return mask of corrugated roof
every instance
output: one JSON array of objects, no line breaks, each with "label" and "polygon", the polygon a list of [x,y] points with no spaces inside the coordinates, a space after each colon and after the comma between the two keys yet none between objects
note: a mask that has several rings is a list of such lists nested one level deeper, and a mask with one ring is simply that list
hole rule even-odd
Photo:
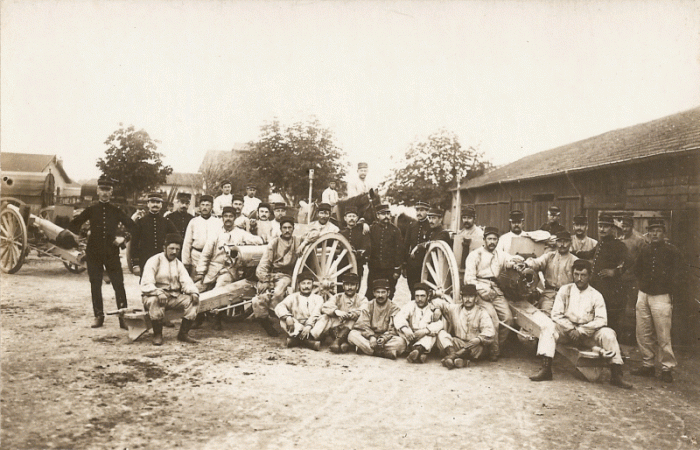
[{"label": "corrugated roof", "polygon": [[673,152],[700,151],[700,107],[645,123],[609,132],[580,141],[537,153],[500,167],[486,174],[462,183],[461,189],[474,188],[496,183],[536,178],[571,172],[589,170],[604,166]]},{"label": "corrugated roof", "polygon": [[60,161],[56,155],[32,154],[4,152],[0,152],[0,169],[4,172],[33,172],[42,173],[53,161],[56,166],[59,173],[66,183],[78,186],[70,178],[65,171]]}]

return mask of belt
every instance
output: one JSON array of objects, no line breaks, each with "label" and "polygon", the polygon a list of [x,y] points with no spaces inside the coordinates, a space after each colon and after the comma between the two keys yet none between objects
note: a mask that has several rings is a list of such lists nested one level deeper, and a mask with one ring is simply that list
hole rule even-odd
[{"label": "belt", "polygon": [[489,277],[487,278],[476,278],[479,280],[485,280],[490,281],[496,283],[498,282],[497,278],[493,277]]}]

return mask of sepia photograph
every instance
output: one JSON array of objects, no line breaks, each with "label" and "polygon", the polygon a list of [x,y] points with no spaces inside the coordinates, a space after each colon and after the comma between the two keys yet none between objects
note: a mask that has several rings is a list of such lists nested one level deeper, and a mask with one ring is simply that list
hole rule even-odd
[{"label": "sepia photograph", "polygon": [[0,450],[254,449],[700,449],[700,0],[452,0],[303,1],[299,0],[0,0]]}]

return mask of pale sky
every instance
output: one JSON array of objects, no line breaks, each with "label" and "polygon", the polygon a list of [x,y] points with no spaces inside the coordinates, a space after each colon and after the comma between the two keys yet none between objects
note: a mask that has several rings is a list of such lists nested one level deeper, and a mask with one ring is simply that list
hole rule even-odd
[{"label": "pale sky", "polygon": [[371,182],[380,182],[412,142],[444,127],[457,133],[463,146],[478,146],[494,164],[504,164],[530,154],[613,130],[700,106],[700,1],[495,1],[387,2],[99,1],[2,1],[0,32],[0,147],[1,151],[55,154],[62,158],[70,176],[77,180],[97,177],[96,159],[104,155],[106,137],[122,123],[144,129],[160,142],[159,149],[176,172],[196,172],[207,149],[228,150],[236,143],[257,139],[261,124],[276,118],[287,124],[314,116],[333,131],[353,166],[359,161],[369,161]]}]

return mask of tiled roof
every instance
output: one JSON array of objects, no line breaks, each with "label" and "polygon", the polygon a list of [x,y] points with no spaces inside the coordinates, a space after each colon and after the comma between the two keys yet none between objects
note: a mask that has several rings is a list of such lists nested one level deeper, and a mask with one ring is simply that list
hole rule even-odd
[{"label": "tiled roof", "polygon": [[60,175],[66,183],[78,186],[70,178],[65,171],[61,163],[55,155],[17,153],[5,152],[0,152],[0,169],[4,172],[42,172],[53,162],[55,163]]},{"label": "tiled roof", "polygon": [[195,186],[201,188],[203,185],[203,177],[201,173],[184,173],[174,172],[168,175],[165,185],[182,186]]},{"label": "tiled roof", "polygon": [[610,165],[672,152],[700,151],[700,107],[645,123],[609,132],[580,141],[537,153],[500,167],[486,174],[462,183],[461,189],[480,187],[495,183],[543,177],[569,172],[590,170],[606,165]]}]

